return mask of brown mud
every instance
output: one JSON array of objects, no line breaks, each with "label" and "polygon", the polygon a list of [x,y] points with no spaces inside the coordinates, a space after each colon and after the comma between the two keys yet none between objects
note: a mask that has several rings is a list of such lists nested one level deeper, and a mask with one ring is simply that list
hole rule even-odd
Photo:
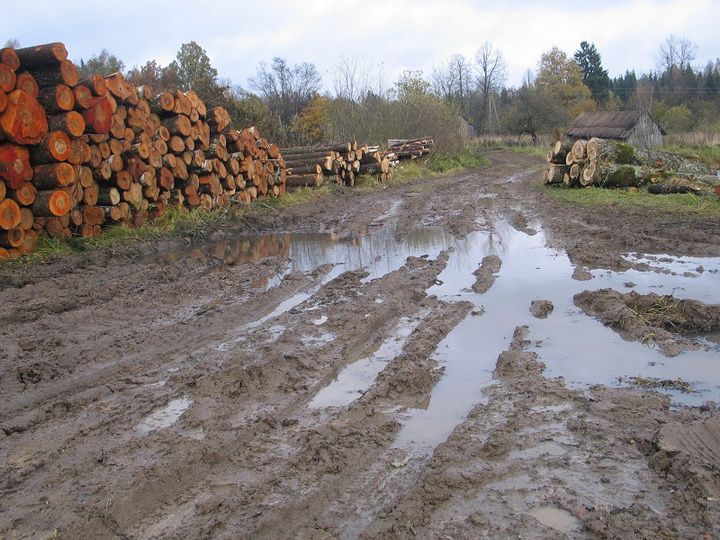
[{"label": "brown mud", "polygon": [[[543,163],[531,157],[491,151],[489,167],[444,178],[430,178],[371,192],[340,191],[306,205],[258,214],[202,240],[186,238],[94,251],[42,263],[0,265],[0,538],[586,538],[720,538],[720,452],[718,410],[712,402],[696,408],[673,402],[675,395],[626,387],[579,385],[548,372],[555,351],[529,326],[561,324],[572,308],[572,295],[601,278],[590,270],[611,271],[632,267],[627,252],[720,257],[720,225],[706,218],[630,209],[582,209],[561,203],[537,187]],[[543,237],[573,265],[566,277],[547,275],[568,298],[563,303],[539,293],[524,275],[510,276],[513,240]],[[496,319],[501,353],[490,360],[486,371],[478,364],[486,348],[475,328],[482,324],[492,336]],[[460,243],[469,237],[489,239],[476,259],[464,261]],[[492,292],[518,285],[518,315]],[[573,361],[602,364],[580,337]],[[539,255],[529,252],[520,259],[529,277],[542,270]],[[533,319],[528,306],[540,297],[553,302],[538,311],[546,319]],[[407,445],[403,430],[416,418],[418,443]],[[439,392],[443,391],[464,407],[446,412]],[[480,370],[469,386],[458,366]],[[520,237],[501,237],[501,220]],[[583,324],[603,324],[579,312]],[[612,304],[629,305],[625,291]],[[461,275],[456,290],[447,276]],[[701,279],[714,279],[710,267]]]}]

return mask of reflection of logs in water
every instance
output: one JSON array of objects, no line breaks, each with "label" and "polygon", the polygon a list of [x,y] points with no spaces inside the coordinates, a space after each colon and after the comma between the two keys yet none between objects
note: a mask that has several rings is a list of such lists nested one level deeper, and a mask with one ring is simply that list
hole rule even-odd
[{"label": "reflection of logs in water", "polygon": [[168,263],[175,262],[188,255],[192,258],[198,260],[217,260],[229,265],[260,260],[271,257],[289,257],[291,241],[291,234],[284,234],[247,237],[221,242],[210,243],[190,249],[183,248],[164,254],[161,258],[163,262]]}]

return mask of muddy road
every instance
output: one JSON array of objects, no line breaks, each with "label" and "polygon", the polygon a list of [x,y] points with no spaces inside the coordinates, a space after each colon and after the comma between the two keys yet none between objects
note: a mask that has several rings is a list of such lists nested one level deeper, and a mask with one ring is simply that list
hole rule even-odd
[{"label": "muddy road", "polygon": [[720,285],[720,224],[707,218],[616,208],[574,208],[535,187],[543,164],[531,157],[491,151],[492,165],[476,171],[366,192],[339,192],[309,204],[246,218],[232,230],[217,231],[203,239],[180,239],[99,251],[42,264],[0,266],[0,538],[619,538],[720,538],[720,366],[719,323]]}]

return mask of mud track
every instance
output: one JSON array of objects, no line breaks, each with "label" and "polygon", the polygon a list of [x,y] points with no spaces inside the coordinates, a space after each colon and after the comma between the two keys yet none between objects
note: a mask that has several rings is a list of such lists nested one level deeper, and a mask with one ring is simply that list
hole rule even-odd
[{"label": "mud track", "polygon": [[[0,538],[627,538],[720,538],[720,442],[717,407],[708,401],[720,394],[720,367],[710,360],[717,351],[709,341],[672,361],[645,343],[625,343],[599,321],[573,307],[572,295],[609,286],[631,290],[627,270],[636,281],[667,279],[667,288],[681,279],[687,296],[712,305],[720,288],[715,259],[720,255],[720,224],[709,219],[636,210],[574,208],[557,201],[536,187],[542,164],[533,158],[493,151],[491,165],[480,170],[368,192],[339,192],[310,204],[248,217],[231,230],[217,231],[204,241],[176,240],[94,252],[41,264],[0,266]],[[619,372],[595,373],[618,351],[624,364],[641,352],[659,357],[657,369],[688,369],[705,391],[690,404],[673,394],[641,391],[612,384]],[[662,260],[631,257],[628,253],[690,256],[705,260],[703,272],[662,274]],[[531,305],[554,305],[540,321],[530,313]],[[609,346],[607,355],[589,344],[594,338]],[[568,357],[573,365],[564,369],[558,359]]]}]

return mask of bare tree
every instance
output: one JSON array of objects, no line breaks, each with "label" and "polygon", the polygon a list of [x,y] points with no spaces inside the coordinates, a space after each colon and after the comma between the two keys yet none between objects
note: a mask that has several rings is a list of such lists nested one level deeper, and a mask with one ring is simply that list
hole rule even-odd
[{"label": "bare tree", "polygon": [[662,72],[669,72],[677,69],[681,71],[690,66],[696,58],[698,46],[686,37],[677,37],[673,34],[670,34],[661,45],[658,57],[658,64]]},{"label": "bare tree", "polygon": [[18,39],[14,38],[9,38],[5,43],[3,47],[8,47],[16,49],[20,48],[20,43]]},{"label": "bare tree", "polygon": [[340,56],[339,62],[335,65],[333,73],[333,86],[337,97],[343,99],[354,102],[360,102],[371,90],[372,68],[367,58]]},{"label": "bare tree", "polygon": [[482,124],[489,129],[491,125],[493,116],[490,111],[491,99],[493,94],[499,91],[505,81],[507,73],[507,68],[501,50],[496,48],[487,40],[475,54],[475,66],[477,73],[477,82],[481,97],[481,104],[480,119]]},{"label": "bare tree", "polygon": [[434,94],[442,98],[456,106],[464,117],[469,117],[472,76],[472,67],[464,56],[457,54],[450,57],[445,65],[439,68],[434,68],[431,77],[431,86]]},{"label": "bare tree", "polygon": [[248,80],[251,89],[257,91],[267,104],[272,112],[280,117],[284,125],[289,126],[294,118],[311,98],[319,92],[321,84],[321,77],[314,64],[304,62],[290,66],[285,58],[275,57],[270,66],[263,62],[259,64],[256,75]]}]

